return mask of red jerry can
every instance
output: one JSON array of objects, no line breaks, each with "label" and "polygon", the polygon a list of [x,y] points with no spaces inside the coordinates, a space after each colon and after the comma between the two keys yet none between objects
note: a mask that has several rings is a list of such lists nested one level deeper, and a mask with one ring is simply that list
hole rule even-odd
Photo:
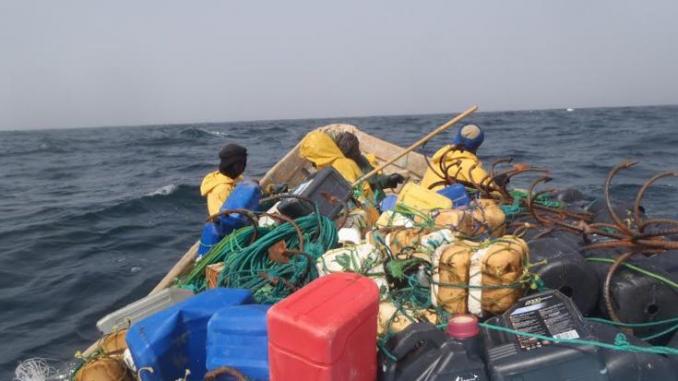
[{"label": "red jerry can", "polygon": [[376,351],[377,321],[379,297],[379,291],[375,283],[371,279],[352,273],[335,273],[317,279],[274,306],[268,311],[267,318],[269,341],[268,349],[269,357],[270,377],[272,381],[293,380],[350,380],[354,381],[361,380],[372,381],[376,379],[377,356]]}]

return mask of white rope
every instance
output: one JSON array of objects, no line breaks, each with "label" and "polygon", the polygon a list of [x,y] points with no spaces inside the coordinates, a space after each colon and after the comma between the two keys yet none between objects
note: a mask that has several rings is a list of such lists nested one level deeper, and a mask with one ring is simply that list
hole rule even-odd
[{"label": "white rope", "polygon": [[63,380],[68,377],[65,375],[59,375],[56,368],[53,367],[48,364],[47,359],[41,358],[31,358],[20,362],[15,371],[14,381],[42,381]]}]

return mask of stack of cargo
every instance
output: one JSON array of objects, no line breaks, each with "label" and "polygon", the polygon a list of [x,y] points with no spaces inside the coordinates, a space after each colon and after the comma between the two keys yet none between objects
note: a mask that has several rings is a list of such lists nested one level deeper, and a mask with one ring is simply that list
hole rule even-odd
[{"label": "stack of cargo", "polygon": [[[99,328],[106,333],[122,333],[126,340],[113,358],[128,379],[155,380],[269,380],[540,380],[544,379],[631,380],[676,379],[675,365],[666,355],[676,353],[652,346],[634,337],[624,344],[620,329],[588,320],[584,317],[608,317],[600,296],[601,274],[609,262],[584,257],[577,245],[545,235],[527,240],[514,233],[499,201],[472,193],[458,183],[434,192],[410,181],[396,194],[388,196],[378,206],[356,198],[349,184],[330,168],[315,174],[272,207],[258,225],[239,228],[205,252],[192,273],[178,280],[177,287],[135,303],[101,320]],[[676,290],[655,278],[641,279],[628,269],[615,280],[615,300],[641,305],[641,316],[622,305],[618,312],[639,325],[624,326],[667,341],[671,335],[658,335],[665,326],[644,323],[676,317]],[[653,304],[646,306],[647,298],[631,291],[634,287],[653,296]],[[80,371],[80,380],[90,379],[84,374],[91,362]]]}]

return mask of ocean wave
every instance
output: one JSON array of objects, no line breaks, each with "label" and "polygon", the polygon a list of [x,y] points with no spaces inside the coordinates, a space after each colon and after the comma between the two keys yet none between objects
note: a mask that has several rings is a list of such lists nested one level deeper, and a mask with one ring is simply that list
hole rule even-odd
[{"label": "ocean wave", "polygon": [[[137,217],[149,213],[153,215],[161,215],[171,210],[184,209],[188,211],[201,209],[203,201],[195,185],[177,184],[170,184],[140,196],[112,201],[95,207],[90,206],[74,208],[53,207],[45,211],[41,210],[34,211],[23,218],[32,219],[31,223],[16,224],[0,231],[0,240],[17,240],[29,232],[42,232],[42,240],[63,241],[85,239],[80,234],[84,231],[89,231],[88,227],[98,223],[120,219],[124,221],[132,221]],[[45,218],[35,219],[30,217],[41,215]],[[70,228],[77,228],[71,232]]]},{"label": "ocean wave", "polygon": [[163,196],[170,195],[176,191],[179,187],[178,185],[174,184],[170,184],[161,187],[153,191],[146,194],[145,196]]},{"label": "ocean wave", "polygon": [[42,143],[35,146],[30,146],[26,147],[16,146],[7,148],[7,150],[0,150],[0,157],[21,157],[29,155],[33,155],[42,153],[57,154],[63,154],[71,152],[71,151],[65,148],[65,145],[59,145],[47,143]]},{"label": "ocean wave", "polygon": [[175,206],[199,199],[199,194],[195,185],[179,184],[170,184],[161,187],[153,191],[146,194],[117,202],[102,209],[96,211],[92,211],[83,216],[95,217],[101,215],[118,215],[122,216],[139,214],[145,211],[151,211],[163,208],[167,206]]},{"label": "ocean wave", "polygon": [[226,132],[196,127],[191,127],[189,128],[183,129],[179,131],[179,135],[184,136],[182,137],[199,138],[212,136],[221,137],[225,137],[230,135]]}]

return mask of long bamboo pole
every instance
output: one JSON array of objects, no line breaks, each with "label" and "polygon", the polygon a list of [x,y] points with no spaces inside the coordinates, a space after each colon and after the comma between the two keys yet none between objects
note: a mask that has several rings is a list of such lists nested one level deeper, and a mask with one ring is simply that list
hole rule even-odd
[{"label": "long bamboo pole", "polygon": [[392,164],[412,151],[418,148],[430,140],[437,135],[446,130],[469,115],[476,111],[478,107],[474,105],[455,117],[451,119],[428,134],[404,150],[395,157],[364,175],[357,179],[352,185],[354,186],[362,182],[371,177],[388,166]]}]

